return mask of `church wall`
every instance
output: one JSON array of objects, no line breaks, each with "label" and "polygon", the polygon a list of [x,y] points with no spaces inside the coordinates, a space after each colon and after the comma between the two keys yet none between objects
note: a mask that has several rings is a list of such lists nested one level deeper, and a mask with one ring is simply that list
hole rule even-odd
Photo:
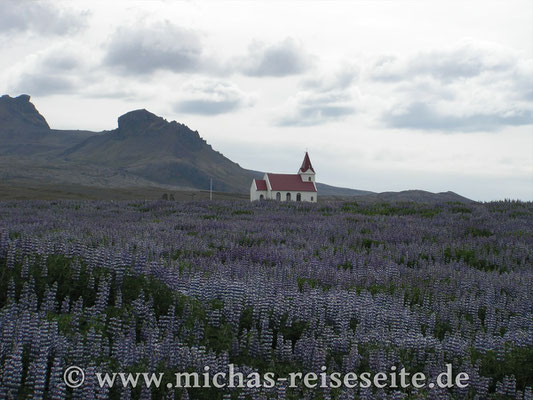
[{"label": "church wall", "polygon": [[265,200],[266,198],[267,200],[267,191],[259,191],[252,189],[251,192],[250,196],[250,200],[253,201],[260,200],[260,196],[263,195]]},{"label": "church wall", "polygon": [[[317,202],[317,193],[315,192],[307,192],[289,191],[291,192],[285,191],[279,191],[279,193],[281,193],[281,201],[286,201],[286,197],[287,193],[291,193],[291,200],[289,201],[296,201],[297,195],[299,192],[301,195],[301,201],[313,202]],[[278,191],[272,191],[269,198],[276,200],[276,195]]]},{"label": "church wall", "polygon": [[[291,201],[296,201],[298,193],[301,193],[301,202],[317,202],[317,192],[280,191],[279,192],[281,195],[281,201],[286,201],[287,192],[291,194]],[[264,197],[266,199],[276,200],[276,195],[279,191],[259,191],[255,189],[255,185],[253,184],[250,190],[250,200],[253,201],[260,200],[261,193]]]},{"label": "church wall", "polygon": [[266,200],[267,198],[267,191],[258,191],[256,188],[255,181],[252,181],[252,183],[250,189],[250,201],[252,201],[259,200],[261,194],[263,195]]}]

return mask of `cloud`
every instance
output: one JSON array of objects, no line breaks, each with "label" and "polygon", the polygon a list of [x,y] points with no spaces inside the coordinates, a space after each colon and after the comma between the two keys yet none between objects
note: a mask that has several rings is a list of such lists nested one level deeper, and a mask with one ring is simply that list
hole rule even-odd
[{"label": "cloud", "polygon": [[77,85],[69,78],[57,75],[41,73],[29,74],[24,73],[19,78],[15,91],[23,93],[29,93],[36,96],[43,96],[57,94],[63,94],[73,92]]},{"label": "cloud", "polygon": [[180,28],[167,21],[162,23],[142,26],[121,27],[111,37],[107,46],[104,61],[105,65],[119,69],[122,73],[145,75],[160,70],[166,70],[176,72],[195,72],[203,67],[203,57],[200,38],[199,34],[193,31]]},{"label": "cloud", "polygon": [[[125,80],[116,76],[107,74],[99,67],[98,48],[74,42],[61,41],[57,44],[26,57],[8,71],[8,85],[11,91],[41,96],[46,96],[66,94],[75,94],[83,97],[96,98],[121,98],[125,99],[138,97],[139,88],[143,84],[126,84]],[[93,54],[91,58],[87,58],[86,54]]]},{"label": "cloud", "polygon": [[399,81],[414,78],[418,76],[428,76],[444,82],[450,82],[460,79],[466,79],[478,76],[484,73],[503,71],[512,68],[514,55],[509,54],[509,50],[496,44],[476,41],[466,39],[449,48],[419,53],[411,57],[401,58],[391,55],[380,56],[373,64],[371,68],[371,78],[380,81]]},{"label": "cloud", "polygon": [[64,49],[54,49],[53,51],[49,52],[43,57],[42,62],[42,67],[48,70],[62,73],[72,71],[82,66],[83,62],[81,59],[81,55]]},{"label": "cloud", "polygon": [[303,88],[326,92],[336,90],[345,90],[358,80],[359,76],[359,67],[349,64],[343,66],[335,73],[309,79],[303,81]]},{"label": "cloud", "polygon": [[302,89],[284,105],[284,114],[277,121],[277,125],[282,126],[307,126],[320,125],[333,121],[340,120],[357,112],[354,103],[353,83],[358,79],[358,69],[351,65],[343,67],[335,73],[309,79],[302,82]]},{"label": "cloud", "polygon": [[512,83],[512,90],[516,93],[516,98],[524,100],[529,102],[533,102],[533,59],[529,59],[527,60],[518,60],[513,70]]},{"label": "cloud", "polygon": [[307,105],[304,100],[298,105],[293,113],[285,116],[278,121],[278,126],[311,126],[320,125],[332,121],[338,120],[355,112],[354,108],[350,106],[329,104],[321,104]]},{"label": "cloud", "polygon": [[87,16],[88,12],[75,12],[64,9],[60,9],[50,2],[36,1],[2,0],[3,5],[0,14],[0,31],[8,33],[32,32],[44,35],[60,35],[74,32],[85,26]]},{"label": "cloud", "polygon": [[377,90],[386,90],[384,95],[388,104],[381,116],[382,121],[389,127],[421,130],[426,131],[458,132],[497,131],[506,126],[515,126],[532,124],[533,106],[533,92],[532,88],[533,61],[513,50],[496,44],[464,40],[453,47],[443,50],[421,53],[414,56],[401,58],[389,56],[383,56],[373,63],[369,73],[370,82],[379,84],[372,87]]},{"label": "cloud", "polygon": [[385,121],[389,127],[396,128],[404,128],[428,131],[441,131],[450,133],[467,132],[484,132],[495,131],[504,126],[516,126],[533,124],[533,112],[529,110],[520,110],[510,111],[503,113],[476,113],[461,115],[452,115],[443,113],[425,103],[414,102],[401,111],[396,113],[392,113],[385,116]]},{"label": "cloud", "polygon": [[230,83],[212,80],[200,80],[185,86],[184,89],[188,98],[175,104],[175,111],[191,114],[212,115],[216,115],[235,111],[241,108],[252,104],[251,99],[236,86]]},{"label": "cloud", "polygon": [[74,45],[62,43],[51,47],[29,56],[13,67],[12,70],[14,75],[12,86],[14,91],[19,92],[28,93],[41,96],[70,93],[82,89],[87,86],[87,75],[90,75],[90,63],[84,61],[84,49]]},{"label": "cloud", "polygon": [[270,45],[254,42],[250,45],[248,55],[237,62],[236,68],[240,70],[246,75],[260,77],[268,76],[271,77],[281,77],[300,74],[308,70],[311,66],[313,62],[313,57],[304,51],[301,45],[292,39],[288,38],[283,41],[275,44]]}]

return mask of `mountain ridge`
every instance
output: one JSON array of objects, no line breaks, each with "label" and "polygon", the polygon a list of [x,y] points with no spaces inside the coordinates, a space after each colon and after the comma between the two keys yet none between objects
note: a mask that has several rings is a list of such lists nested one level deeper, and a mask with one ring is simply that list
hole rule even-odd
[{"label": "mountain ridge", "polygon": [[[262,178],[262,172],[245,169],[214,149],[196,132],[184,124],[167,120],[143,108],[130,111],[118,117],[116,129],[98,132],[75,130],[53,130],[30,100],[30,96],[25,94],[13,98],[7,95],[0,96],[0,139],[5,144],[0,151],[0,176],[3,180],[15,183],[25,182],[114,187],[151,187],[172,188],[178,190],[200,190],[208,188],[213,179],[213,190],[221,192],[248,193],[252,178]],[[343,197],[381,195],[370,191],[338,187],[317,183],[320,195]],[[459,199],[465,198],[454,194]]]}]

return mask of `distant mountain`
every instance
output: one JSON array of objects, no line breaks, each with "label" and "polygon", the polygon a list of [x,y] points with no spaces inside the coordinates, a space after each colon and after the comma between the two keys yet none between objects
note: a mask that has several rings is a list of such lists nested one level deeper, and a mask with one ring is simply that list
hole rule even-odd
[{"label": "distant mountain", "polygon": [[13,156],[24,156],[43,155],[63,150],[90,136],[95,135],[93,132],[81,131],[66,131],[52,130],[45,119],[30,101],[30,96],[26,95],[21,95],[15,98],[5,95],[0,97],[0,140],[2,145],[0,147],[0,155]]},{"label": "distant mountain", "polygon": [[237,192],[247,192],[252,180],[258,173],[246,170],[217,152],[200,137],[198,133],[175,121],[169,122],[145,110],[136,110],[119,117],[117,129],[102,132],[51,130],[45,119],[32,104],[27,94],[15,98],[5,95],[0,98],[0,157],[0,176],[5,180],[20,180],[40,183],[44,182],[123,187],[136,185],[173,187],[183,189],[207,189],[213,178],[213,189],[218,191]]},{"label": "distant mountain", "polygon": [[[30,101],[30,95],[21,95],[15,98],[5,95],[0,98],[0,180],[5,184],[25,186],[49,184],[56,188],[62,185],[66,187],[81,186],[107,188],[165,188],[175,190],[206,190],[213,179],[213,190],[223,192],[248,193],[252,179],[262,177],[263,173],[245,169],[213,149],[198,133],[175,121],[170,122],[144,109],[131,111],[118,118],[118,128],[108,131],[96,132],[73,130],[52,130],[45,119]],[[392,197],[429,199],[433,194],[415,190],[408,194],[378,194],[366,191],[331,186],[317,183],[319,195],[332,197],[371,196],[384,200]],[[462,197],[451,193],[448,197]]]},{"label": "distant mountain", "polygon": [[330,196],[343,197],[360,196],[372,194],[376,194],[374,192],[362,190],[347,188],[331,186],[326,184],[320,183],[316,183],[317,189],[320,196]]},{"label": "distant mountain", "polygon": [[407,191],[374,193],[364,195],[358,197],[358,201],[365,202],[365,201],[374,202],[421,202],[430,203],[453,202],[467,203],[473,201],[457,194],[451,191],[436,193],[420,190],[405,190]]},{"label": "distant mountain", "polygon": [[119,169],[144,178],[158,184],[171,185],[189,189],[200,188],[204,189],[209,187],[212,178],[214,191],[241,192],[247,189],[251,183],[253,172],[244,169],[215,150],[201,138],[198,133],[174,121],[170,122],[143,109],[129,112],[118,119],[118,128],[97,136],[90,137],[77,145],[65,150],[62,154],[66,160],[75,162],[92,163],[102,166]]},{"label": "distant mountain", "polygon": [[50,128],[44,117],[37,111],[35,107],[30,101],[30,96],[22,94],[14,99],[7,95],[0,96],[0,122],[2,129],[2,133],[26,131],[30,132],[41,131],[48,131]]}]

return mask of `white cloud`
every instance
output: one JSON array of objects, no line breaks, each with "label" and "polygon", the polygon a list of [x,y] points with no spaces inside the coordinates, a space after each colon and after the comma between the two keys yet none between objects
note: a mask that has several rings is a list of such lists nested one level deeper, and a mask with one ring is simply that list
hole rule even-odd
[{"label": "white cloud", "polygon": [[71,93],[83,86],[88,65],[84,60],[83,50],[78,46],[71,44],[61,43],[37,52],[26,57],[17,64],[12,67],[10,71],[11,78],[9,79],[11,88],[14,92],[27,93],[37,96],[42,96]]},{"label": "white cloud", "polygon": [[390,127],[401,128],[416,129],[430,132],[435,131],[440,131],[453,133],[476,132],[488,132],[498,130],[505,126],[512,126],[529,125],[533,124],[533,112],[529,110],[514,110],[510,109],[501,113],[469,113],[461,115],[455,114],[448,114],[441,112],[438,108],[426,103],[414,102],[409,104],[398,112],[394,111],[385,117],[385,121]]},{"label": "white cloud", "polygon": [[253,103],[252,99],[242,91],[235,85],[231,83],[216,80],[206,79],[201,79],[184,85],[183,90],[185,99],[178,101],[175,106],[175,111],[188,114],[215,115],[226,113],[233,112],[243,107],[249,106]]},{"label": "white cloud", "polygon": [[[28,93],[34,96],[71,95],[92,98],[134,98],[142,93],[143,84],[130,85],[124,77],[104,73],[100,66],[100,53],[98,47],[90,44],[81,44],[75,41],[70,40],[54,44],[49,47],[29,55],[9,69],[6,80],[10,91],[14,93]],[[91,57],[86,56],[91,53]]]},{"label": "white cloud", "polygon": [[357,112],[355,103],[357,95],[353,85],[358,76],[358,69],[352,65],[346,65],[335,73],[307,79],[302,82],[302,89],[296,95],[291,97],[284,106],[284,110],[281,117],[277,119],[276,123],[281,126],[305,126],[320,125],[328,122],[341,120]]},{"label": "white cloud", "polygon": [[509,49],[499,45],[470,39],[464,39],[458,43],[443,49],[421,52],[409,57],[399,57],[392,55],[384,55],[377,58],[371,69],[371,77],[376,80],[391,81],[398,81],[412,78],[418,76],[429,76],[440,81],[447,82],[475,77],[485,73],[495,72],[508,70],[513,67],[513,62],[516,57]]},{"label": "white cloud", "polygon": [[246,75],[260,77],[264,76],[281,77],[300,74],[308,70],[312,65],[313,61],[313,57],[305,51],[302,45],[290,37],[281,42],[269,45],[255,41],[249,46],[249,51],[247,55],[236,62],[235,67],[240,70]]},{"label": "white cloud", "polygon": [[135,75],[149,74],[159,70],[166,70],[176,72],[195,72],[204,67],[204,56],[201,43],[200,36],[197,32],[179,27],[168,21],[146,25],[141,24],[132,26],[121,27],[113,33],[106,47],[106,53],[103,64],[116,68],[123,73]]},{"label": "white cloud", "polygon": [[88,15],[88,11],[74,11],[67,9],[62,9],[57,7],[49,1],[31,1],[9,0],[2,0],[0,3],[2,5],[0,15],[0,32],[13,33],[29,32],[41,35],[60,35],[74,32],[85,26]]},{"label": "white cloud", "polygon": [[523,60],[518,52],[495,44],[470,40],[465,40],[448,49],[422,53],[409,57],[380,57],[369,69],[369,76],[372,82],[382,86],[389,94],[389,105],[383,112],[382,119],[389,127],[430,131],[438,131],[451,133],[485,131],[497,131],[506,126],[513,126],[533,124],[533,110],[531,82],[528,72],[533,60]]}]

